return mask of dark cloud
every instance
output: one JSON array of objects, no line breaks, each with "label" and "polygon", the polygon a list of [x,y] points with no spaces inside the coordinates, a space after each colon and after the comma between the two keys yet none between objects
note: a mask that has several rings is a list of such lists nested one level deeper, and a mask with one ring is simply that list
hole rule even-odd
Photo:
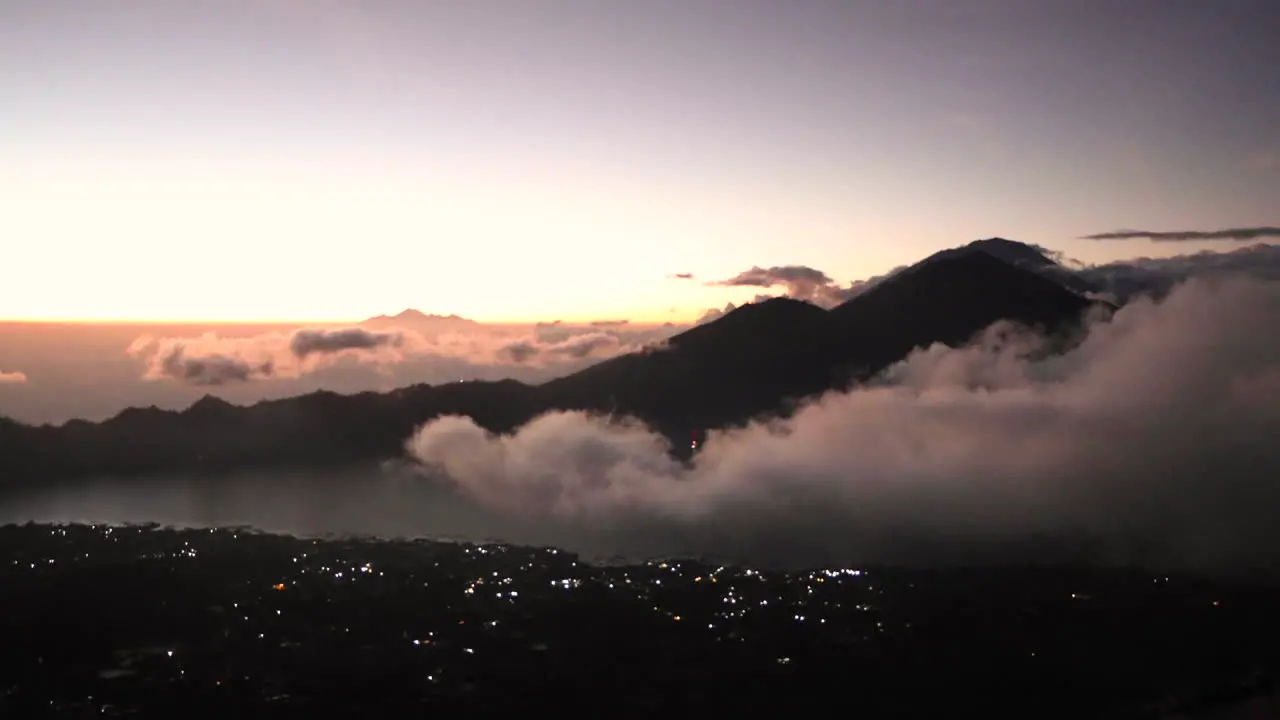
[{"label": "dark cloud", "polygon": [[255,365],[239,357],[214,354],[197,357],[187,357],[183,345],[172,345],[168,351],[159,356],[157,364],[164,376],[190,385],[215,387],[234,382],[246,382],[253,379],[268,378],[274,374],[274,366],[272,360],[265,360]]},{"label": "dark cloud", "polygon": [[1112,302],[1125,303],[1138,296],[1149,295],[1159,298],[1167,294],[1178,284],[1190,278],[1210,275],[1233,274],[1268,280],[1280,280],[1280,246],[1260,244],[1227,252],[1208,251],[1165,258],[1140,258],[1078,269],[1075,273],[1094,287],[1101,298]]},{"label": "dark cloud", "polygon": [[678,273],[667,276],[672,279],[690,280],[695,279],[695,275],[692,273]]},{"label": "dark cloud", "polygon": [[815,297],[822,290],[831,286],[834,281],[823,272],[807,266],[792,265],[766,268],[755,266],[729,279],[710,283],[714,285],[734,287],[755,287],[768,288],[780,286],[785,287],[789,295],[797,299],[808,300]]},{"label": "dark cloud", "polygon": [[1223,240],[1230,241],[1247,241],[1268,238],[1280,238],[1280,227],[1272,226],[1233,228],[1212,231],[1166,231],[1121,230],[1084,236],[1081,239],[1103,240],[1146,239],[1156,242],[1205,241]]},{"label": "dark cloud", "polygon": [[301,359],[313,354],[326,354],[340,352],[346,350],[371,350],[386,346],[398,346],[403,340],[403,334],[396,332],[376,332],[354,327],[335,330],[316,329],[312,330],[300,330],[294,333],[289,344],[290,350]]},{"label": "dark cloud", "polygon": [[499,355],[517,364],[522,364],[537,356],[540,352],[540,347],[532,341],[528,340],[518,340],[502,346],[499,350]]},{"label": "dark cloud", "polygon": [[640,325],[623,320],[574,325],[558,321],[526,326],[485,326],[474,322],[462,331],[424,332],[392,326],[376,332],[357,327],[300,329],[292,332],[271,332],[243,337],[224,337],[212,332],[197,337],[137,338],[126,352],[145,361],[144,379],[173,379],[188,384],[220,384],[261,379],[294,380],[323,371],[332,380],[341,372],[375,372],[380,389],[391,378],[405,384],[415,382],[451,382],[463,377],[494,379],[511,376],[533,383],[581,368],[585,363],[621,353],[641,350],[682,330],[678,325]]},{"label": "dark cloud", "polygon": [[16,371],[10,371],[8,372],[0,370],[0,384],[17,384],[26,383],[28,379],[24,373]]},{"label": "dark cloud", "polygon": [[372,332],[358,328],[336,329],[300,329],[291,333],[271,332],[244,337],[224,337],[212,332],[196,337],[139,337],[128,347],[127,354],[146,361],[145,380],[170,379],[191,385],[211,386],[265,379],[294,379],[352,357],[371,363],[393,363],[403,361],[407,352],[421,352],[429,345],[425,339],[413,332]]},{"label": "dark cloud", "polygon": [[1280,411],[1280,284],[1239,277],[1195,279],[1182,285],[1161,302],[1139,299],[1093,325],[1087,339],[1066,355],[1043,357],[1036,336],[998,327],[968,349],[921,349],[885,374],[881,383],[846,393],[832,393],[800,410],[790,419],[710,434],[703,451],[689,467],[668,458],[663,439],[642,426],[574,413],[549,413],[509,436],[494,437],[463,418],[443,418],[422,427],[407,444],[429,477],[445,477],[477,505],[500,515],[555,527],[591,528],[614,539],[616,552],[699,553],[768,563],[933,562],[945,557],[1002,557],[1036,539],[1086,549],[1100,562],[1170,563],[1206,569],[1280,562],[1280,531],[1273,512],[1280,503],[1280,444],[1275,441]]},{"label": "dark cloud", "polygon": [[[899,268],[885,275],[854,282],[847,286],[841,286],[824,272],[807,266],[795,265],[764,268],[757,266],[726,280],[708,283],[708,285],[736,287],[785,287],[786,297],[806,301],[825,308],[835,307],[903,269]],[[771,296],[761,296],[752,301],[758,302]]]}]

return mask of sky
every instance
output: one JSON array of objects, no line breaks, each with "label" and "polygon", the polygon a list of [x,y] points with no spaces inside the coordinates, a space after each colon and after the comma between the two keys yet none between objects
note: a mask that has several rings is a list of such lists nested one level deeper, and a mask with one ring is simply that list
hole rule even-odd
[{"label": "sky", "polygon": [[492,322],[615,319],[691,322],[702,312],[759,291],[672,279],[677,272],[717,281],[754,268],[805,264],[844,283],[884,273],[939,249],[994,235],[1045,245],[1089,264],[1192,252],[1234,241],[1080,240],[1124,228],[1173,233],[1275,225],[1280,188],[1280,93],[1275,90],[1280,4],[1266,0],[1056,0],[874,1],[794,0],[341,1],[337,0],[6,0],[0,8],[0,318],[192,321],[351,321],[408,307]]}]

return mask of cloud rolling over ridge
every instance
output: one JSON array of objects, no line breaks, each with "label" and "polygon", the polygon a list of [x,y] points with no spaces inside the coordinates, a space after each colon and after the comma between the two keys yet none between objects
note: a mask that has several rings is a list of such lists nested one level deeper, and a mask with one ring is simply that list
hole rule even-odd
[{"label": "cloud rolling over ridge", "polygon": [[1139,299],[1121,309],[1110,322],[1095,323],[1086,341],[1066,355],[1033,360],[1039,339],[997,327],[971,348],[924,348],[889,370],[879,383],[844,394],[830,393],[789,419],[714,434],[689,468],[667,458],[662,440],[643,426],[571,413],[543,415],[510,437],[492,437],[464,418],[443,418],[425,425],[406,444],[428,473],[443,473],[475,502],[513,518],[629,530],[639,543],[671,552],[704,552],[783,562],[920,562],[1024,554],[1032,537],[1087,545],[1107,560],[1168,563],[1201,567],[1258,565],[1280,560],[1280,532],[1270,518],[1280,502],[1280,330],[1280,283],[1238,278],[1187,281],[1161,302]]}]

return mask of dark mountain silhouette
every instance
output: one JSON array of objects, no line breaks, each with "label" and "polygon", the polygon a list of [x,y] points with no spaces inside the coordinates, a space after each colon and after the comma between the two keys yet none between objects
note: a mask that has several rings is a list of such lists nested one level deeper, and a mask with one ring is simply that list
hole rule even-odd
[{"label": "dark mountain silhouette", "polygon": [[926,265],[932,262],[978,251],[1002,260],[1011,265],[1040,275],[1078,293],[1093,292],[1099,289],[1095,284],[1060,264],[1054,258],[1053,253],[1042,247],[996,237],[972,242],[962,247],[940,251],[921,262],[916,267]]},{"label": "dark mountain silhouette", "polygon": [[997,320],[1014,320],[1069,339],[1092,302],[1044,275],[998,257],[987,249],[1022,252],[1003,242],[984,241],[927,258],[830,311],[782,297],[742,306],[720,318],[671,337],[663,347],[614,358],[536,387],[513,381],[416,385],[381,394],[369,392],[347,396],[323,391],[241,408],[207,395],[181,412],[131,408],[101,423],[70,422],[60,426],[33,427],[0,420],[0,455],[7,463],[1,481],[19,482],[93,475],[135,475],[173,471],[219,471],[245,467],[322,465],[391,459],[401,455],[404,441],[424,422],[443,415],[465,415],[492,432],[507,433],[550,409],[575,409],[635,416],[673,440],[673,453],[687,456],[689,432],[744,423],[760,415],[789,413],[800,400],[869,379],[916,348],[936,343],[960,345]]}]

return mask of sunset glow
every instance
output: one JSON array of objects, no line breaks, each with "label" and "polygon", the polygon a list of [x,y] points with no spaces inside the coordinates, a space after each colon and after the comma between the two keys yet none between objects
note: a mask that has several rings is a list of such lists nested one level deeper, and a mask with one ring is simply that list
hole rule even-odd
[{"label": "sunset glow", "polygon": [[[612,318],[689,322],[705,309],[750,299],[758,291],[704,286],[753,266],[807,265],[845,283],[879,274],[957,242],[997,235],[1043,244],[1087,262],[1197,250],[1189,245],[1077,241],[1082,234],[1153,223],[1166,230],[1268,223],[1279,182],[1265,113],[1207,115],[1208,98],[1224,92],[1202,61],[1170,49],[1158,53],[1168,75],[1197,71],[1202,94],[1171,95],[1108,70],[1107,57],[1048,64],[1056,49],[1110,43],[1109,23],[935,8],[924,13],[879,3],[815,4],[805,12],[753,1],[725,14],[672,2],[551,5],[535,13],[524,3],[178,3],[145,0],[128,4],[19,2],[6,8],[0,34],[0,88],[10,100],[0,172],[0,238],[6,239],[0,317],[11,319],[193,321],[348,321],[408,307],[488,321]],[[1170,117],[1183,117],[1194,139],[1147,130]],[[945,37],[963,62],[917,52]],[[1219,56],[1209,69],[1231,75],[1234,59]],[[994,51],[1012,37],[1015,64]],[[693,273],[695,282],[671,282],[674,273]]]}]

